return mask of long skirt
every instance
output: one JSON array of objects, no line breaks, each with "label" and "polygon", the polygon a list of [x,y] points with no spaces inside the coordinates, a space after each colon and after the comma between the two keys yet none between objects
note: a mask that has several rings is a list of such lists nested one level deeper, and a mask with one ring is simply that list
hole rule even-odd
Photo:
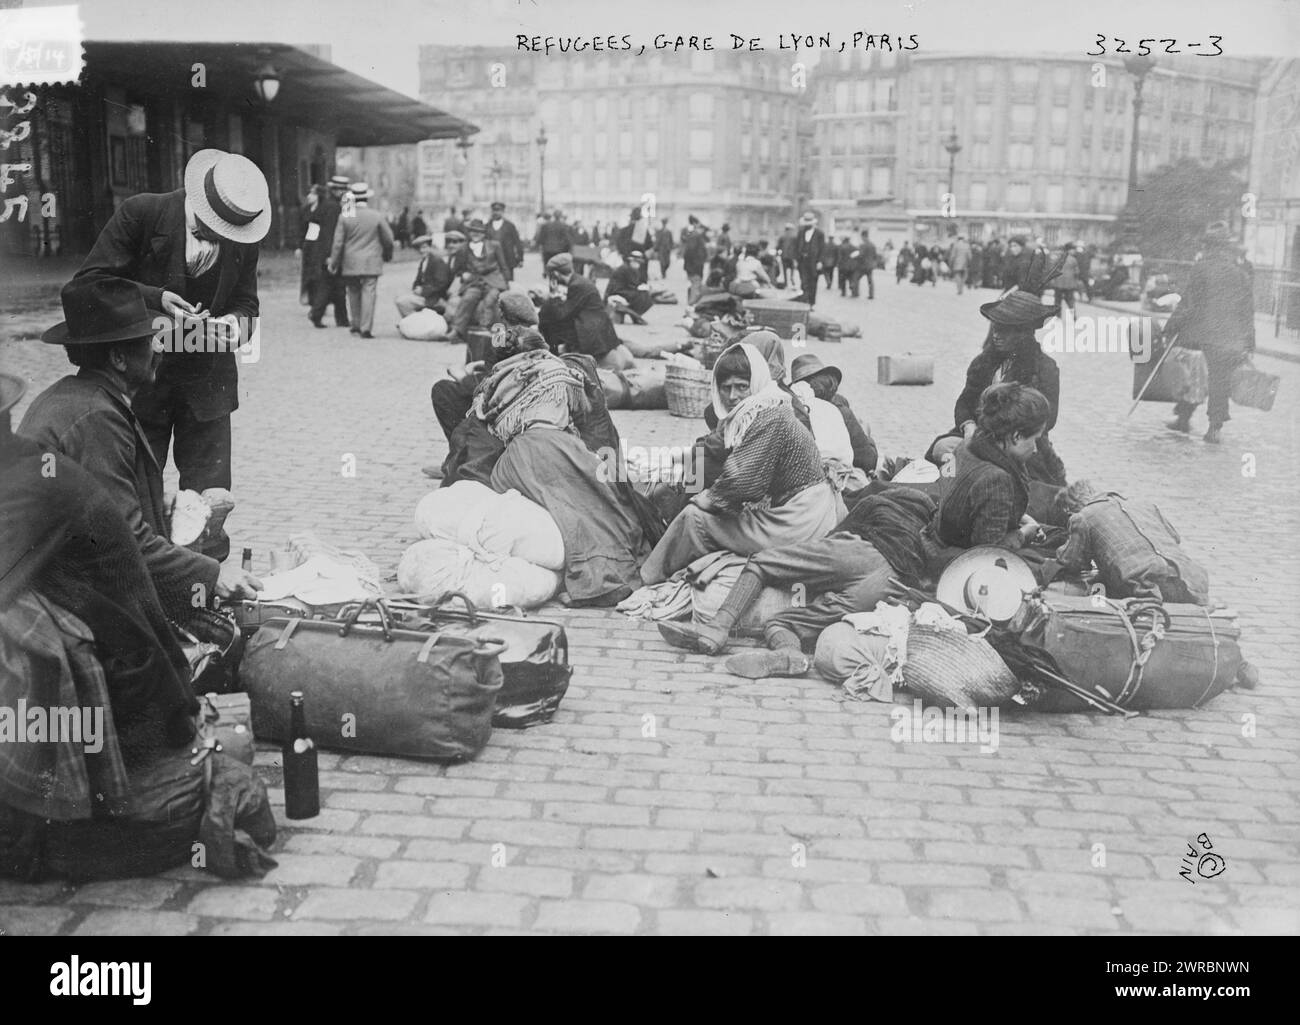
[{"label": "long skirt", "polygon": [[821,482],[805,489],[777,508],[748,508],[737,514],[713,514],[690,504],[674,519],[641,570],[642,581],[647,584],[660,583],[702,555],[717,551],[727,551],[748,556],[770,548],[819,539],[828,534],[843,516],[843,504],[828,482]]},{"label": "long skirt", "polygon": [[597,605],[614,604],[642,585],[637,569],[648,548],[634,508],[611,478],[608,463],[602,463],[576,435],[555,429],[534,427],[510,440],[491,473],[491,487],[500,493],[512,488],[549,511],[559,528],[565,547],[565,588],[573,604]]}]

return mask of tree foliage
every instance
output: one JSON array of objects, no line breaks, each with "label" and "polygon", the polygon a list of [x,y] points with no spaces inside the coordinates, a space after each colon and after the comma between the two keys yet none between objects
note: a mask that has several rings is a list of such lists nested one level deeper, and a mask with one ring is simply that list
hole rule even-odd
[{"label": "tree foliage", "polygon": [[1183,260],[1192,260],[1200,250],[1206,226],[1216,220],[1225,220],[1234,225],[1234,215],[1240,210],[1241,198],[1246,189],[1246,181],[1239,173],[1248,164],[1245,157],[1206,166],[1191,158],[1183,158],[1174,163],[1160,167],[1140,182],[1140,188],[1130,200],[1121,217],[1135,215],[1140,226],[1140,251],[1147,257]]}]

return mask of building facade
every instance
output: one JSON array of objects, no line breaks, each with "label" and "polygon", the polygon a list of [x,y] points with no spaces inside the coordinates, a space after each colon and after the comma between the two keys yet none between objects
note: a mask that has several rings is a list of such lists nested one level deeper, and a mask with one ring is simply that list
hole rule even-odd
[{"label": "building facade", "polygon": [[1256,310],[1274,315],[1277,327],[1285,326],[1292,331],[1300,330],[1300,59],[1272,60],[1264,73],[1257,102],[1255,143],[1248,192],[1254,206],[1254,216],[1243,216],[1247,254],[1256,267]]},{"label": "building facade", "polygon": [[[818,66],[813,112],[814,205],[835,231],[859,226],[875,229],[874,236],[934,243],[960,231],[975,239],[1012,234],[1041,235],[1051,244],[1075,238],[1104,245],[1113,235],[1116,216],[1125,205],[1132,129],[1133,80],[1119,59],[1036,55],[885,53],[825,54]],[[1193,56],[1162,56],[1145,81],[1139,136],[1139,176],[1184,156],[1210,163],[1250,156],[1260,61],[1223,58],[1208,63]]]},{"label": "building facade", "polygon": [[[715,229],[728,222],[735,236],[777,235],[811,191],[800,146],[809,100],[807,92],[792,76],[788,58],[776,53],[709,52],[635,55],[619,52],[550,58],[510,48],[421,47],[421,95],[452,106],[483,128],[479,138],[468,148],[449,142],[420,147],[420,203],[442,209],[451,204],[481,210],[498,197],[524,222],[544,206],[563,209],[571,221],[625,224],[632,206],[647,206],[679,228],[691,213]],[[537,144],[543,128],[546,146]]]}]

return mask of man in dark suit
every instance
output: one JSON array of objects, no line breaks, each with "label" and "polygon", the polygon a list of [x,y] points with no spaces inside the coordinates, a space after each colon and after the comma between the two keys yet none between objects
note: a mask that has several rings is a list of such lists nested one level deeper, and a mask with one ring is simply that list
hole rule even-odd
[{"label": "man in dark suit", "polygon": [[[64,345],[78,372],[60,379],[33,401],[16,433],[76,463],[100,480],[133,532],[164,609],[175,620],[184,621],[193,607],[209,605],[213,596],[256,595],[262,584],[246,571],[171,542],[168,538],[161,467],[133,407],[133,400],[152,382],[159,367],[166,365],[166,350],[160,356],[152,350],[161,312],[147,309],[142,287],[121,278],[77,276],[63,288],[62,298],[66,321],[44,333],[44,342]],[[180,341],[174,333],[166,333],[164,349],[176,347]]]},{"label": "man in dark suit", "polygon": [[[75,277],[81,278],[121,277],[137,283],[147,304],[181,323],[188,338],[192,318],[203,319],[201,351],[165,351],[154,381],[143,385],[132,403],[159,466],[165,466],[170,445],[183,489],[231,488],[231,413],[238,407],[235,347],[254,345],[259,313],[257,278],[259,244],[270,228],[271,212],[267,184],[259,169],[245,157],[210,149],[197,152],[186,165],[183,188],[167,194],[141,194],[127,198],[109,221]],[[220,562],[229,554],[229,537],[221,530],[205,550]]]},{"label": "man in dark suit", "polygon": [[497,242],[501,249],[507,270],[506,278],[508,283],[512,281],[514,270],[522,266],[524,254],[523,246],[516,226],[504,216],[505,204],[498,201],[491,204],[491,218],[487,225],[486,239]]},{"label": "man in dark suit", "polygon": [[315,327],[324,327],[322,318],[327,307],[332,305],[336,326],[350,327],[346,303],[346,292],[340,276],[329,273],[327,266],[335,230],[341,210],[341,197],[348,190],[349,178],[334,175],[328,182],[328,194],[308,217],[302,248],[304,275],[310,284],[310,301],[309,318]]},{"label": "man in dark suit", "polygon": [[474,218],[467,226],[468,244],[460,248],[451,261],[451,270],[461,283],[458,303],[452,317],[452,332],[457,340],[469,343],[468,333],[471,323],[476,322],[482,327],[489,327],[496,320],[499,294],[508,288],[508,269],[504,255],[498,243],[487,239],[485,223]]},{"label": "man in dark suit", "polygon": [[579,352],[591,356],[599,363],[621,345],[610,315],[595,283],[574,273],[572,257],[567,254],[560,254],[548,261],[545,269],[552,286],[552,295],[539,310],[540,329],[552,352]]},{"label": "man in dark suit", "polygon": [[560,220],[557,211],[554,217],[543,212],[543,221],[537,231],[536,240],[544,266],[557,254],[571,252],[572,241],[566,225]]},{"label": "man in dark suit", "polygon": [[820,275],[822,271],[826,242],[824,234],[817,226],[817,216],[811,212],[806,212],[801,219],[799,232],[795,235],[794,252],[795,261],[799,270],[802,292],[796,300],[806,302],[811,306],[815,304]]},{"label": "man in dark suit", "polygon": [[[443,312],[449,289],[453,280],[453,275],[448,262],[435,252],[432,243],[432,235],[423,235],[412,240],[412,246],[420,252],[421,257],[410,292],[395,299],[400,319],[416,311],[428,308]],[[447,235],[448,243],[463,238],[459,232],[452,232]]]}]

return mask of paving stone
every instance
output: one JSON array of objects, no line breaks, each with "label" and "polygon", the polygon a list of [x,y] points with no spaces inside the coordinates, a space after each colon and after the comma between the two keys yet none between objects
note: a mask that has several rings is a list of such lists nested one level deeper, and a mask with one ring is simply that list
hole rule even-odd
[{"label": "paving stone", "polygon": [[564,898],[572,894],[574,886],[573,873],[562,869],[535,867],[515,867],[507,866],[499,868],[489,866],[480,870],[476,883],[476,890],[487,892],[497,891],[518,893],[532,896]]},{"label": "paving stone", "polygon": [[857,883],[840,883],[813,887],[811,891],[811,903],[817,910],[830,913],[861,914],[875,916],[889,916],[904,915],[908,913],[907,903],[901,889],[892,886]]},{"label": "paving stone", "polygon": [[190,914],[200,917],[238,918],[269,921],[275,917],[278,895],[274,890],[249,886],[212,886],[194,895],[188,903],[185,910]]},{"label": "paving stone", "polygon": [[199,922],[195,916],[172,911],[142,911],[123,909],[101,910],[91,911],[76,928],[72,934],[82,936],[181,936],[191,934],[197,930]]},{"label": "paving stone", "polygon": [[574,899],[565,901],[545,900],[541,901],[533,929],[573,934],[633,934],[641,923],[641,912],[632,904],[604,901]]},{"label": "paving stone", "polygon": [[[361,862],[357,858],[339,855],[315,855],[282,853],[276,856],[277,866],[264,876],[263,883],[278,886],[305,886],[319,884],[330,886],[348,886],[352,881]],[[392,855],[391,851],[384,856]]]},{"label": "paving stone", "polygon": [[658,912],[656,932],[666,935],[746,936],[752,934],[755,925],[749,914],[736,914],[720,911],[686,910],[665,910]]},{"label": "paving stone", "polygon": [[126,908],[151,909],[159,908],[180,889],[180,882],[150,878],[138,878],[90,883],[80,887],[68,897],[69,903],[107,905]]},{"label": "paving stone", "polygon": [[437,893],[430,898],[425,920],[428,924],[450,924],[518,927],[522,925],[525,912],[532,903],[529,898],[511,894],[466,892],[468,893]]},{"label": "paving stone", "polygon": [[929,913],[935,917],[982,921],[1022,921],[1024,915],[1015,897],[1007,892],[986,889],[936,888],[928,894]]},{"label": "paving stone", "polygon": [[339,889],[322,887],[314,889],[292,914],[294,918],[300,920],[322,919],[333,920],[402,920],[414,909],[419,895],[412,891],[362,888]]}]

